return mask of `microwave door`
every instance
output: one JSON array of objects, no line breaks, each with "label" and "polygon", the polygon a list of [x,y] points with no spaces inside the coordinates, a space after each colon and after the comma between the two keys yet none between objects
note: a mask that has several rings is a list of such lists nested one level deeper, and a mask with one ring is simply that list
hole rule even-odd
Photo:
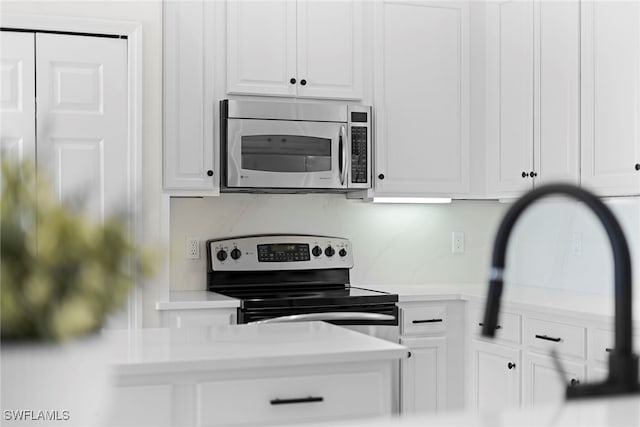
[{"label": "microwave door", "polygon": [[346,150],[346,127],[345,123],[272,120],[230,119],[228,120],[227,173],[227,186],[231,188],[287,188],[334,189],[346,188],[346,155],[340,150]]}]

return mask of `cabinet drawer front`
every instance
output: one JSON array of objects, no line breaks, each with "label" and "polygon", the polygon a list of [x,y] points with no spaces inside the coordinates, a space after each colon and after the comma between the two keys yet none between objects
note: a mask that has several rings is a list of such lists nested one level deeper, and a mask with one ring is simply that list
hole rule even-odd
[{"label": "cabinet drawer front", "polygon": [[[516,344],[521,344],[521,316],[516,314],[505,312],[500,312],[498,319],[498,325],[494,339]],[[485,311],[479,308],[475,308],[470,311],[469,321],[471,322],[470,327],[474,338],[482,339],[486,339],[486,337],[481,336],[482,325]]]},{"label": "cabinet drawer front", "polygon": [[595,360],[599,362],[607,362],[609,358],[608,355],[609,351],[613,349],[615,340],[613,332],[605,330],[599,329],[594,329],[593,332],[592,338],[590,342],[590,348],[591,356]]},{"label": "cabinet drawer front", "polygon": [[383,393],[389,390],[389,384],[384,384],[383,374],[376,372],[362,372],[357,373],[233,380],[200,383],[197,387],[197,426],[206,426],[256,424],[280,424],[333,419],[377,416],[390,412],[390,406],[385,408],[384,402],[388,402]]},{"label": "cabinet drawer front", "polygon": [[549,352],[555,349],[560,355],[571,356],[584,359],[586,354],[586,328],[562,323],[539,320],[541,319],[527,318],[525,324],[525,344],[530,347],[545,352]]},{"label": "cabinet drawer front", "polygon": [[429,306],[407,307],[402,307],[402,335],[415,335],[439,333],[443,333],[446,329],[446,305],[438,305],[436,306]]}]

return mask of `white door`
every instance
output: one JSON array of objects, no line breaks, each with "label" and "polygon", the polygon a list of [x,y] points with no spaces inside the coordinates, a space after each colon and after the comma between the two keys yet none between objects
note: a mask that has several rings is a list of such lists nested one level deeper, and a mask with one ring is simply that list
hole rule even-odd
[{"label": "white door", "polygon": [[521,402],[520,393],[521,376],[520,355],[519,350],[490,343],[472,341],[472,361],[471,372],[472,378],[471,407],[483,411],[499,410],[509,407],[519,407]]},{"label": "white door", "polygon": [[627,195],[640,194],[640,2],[581,2],[582,45],[581,50],[582,73],[581,148],[581,184],[601,195]]},{"label": "white door", "polygon": [[553,182],[561,182],[579,184],[580,166],[579,135],[580,125],[580,3],[567,1],[556,2],[538,1],[535,5],[536,18],[535,53],[535,103],[536,109],[534,113],[535,129],[534,135],[535,185]]},{"label": "white door", "polygon": [[132,183],[133,175],[131,157],[133,153],[128,136],[127,59],[127,39],[37,33],[36,40],[37,133],[37,153],[39,169],[48,173],[57,196],[62,202],[77,204],[89,215],[100,220],[113,213],[132,213]]},{"label": "white door", "polygon": [[298,83],[296,72],[296,1],[277,1],[270,0],[266,1],[227,1],[227,93],[232,94],[246,94],[295,96]]},{"label": "white door", "polygon": [[530,175],[533,170],[533,103],[534,89],[533,85],[534,57],[534,3],[530,0],[525,1],[491,2],[487,4],[487,86],[488,182],[489,192],[502,196],[517,195],[533,187],[533,180]]},{"label": "white door", "polygon": [[560,362],[564,372],[558,372],[555,363],[551,357],[528,353],[525,359],[524,402],[528,406],[544,405],[545,404],[562,402],[565,398],[565,393],[568,382],[573,381],[584,382],[586,377],[586,369],[584,364],[576,363],[561,359]]},{"label": "white door", "polygon": [[302,0],[297,2],[297,62],[298,96],[302,97],[362,99],[363,77],[363,40],[362,1],[328,1]]},{"label": "white door", "polygon": [[0,72],[0,158],[7,157],[13,161],[22,161],[28,158],[35,162],[35,86],[34,63],[34,33],[0,31],[0,53],[1,57]]},{"label": "white door", "polygon": [[468,42],[468,2],[419,2],[403,3],[386,1],[376,5],[375,76],[376,146],[376,195],[450,195],[454,193],[463,193],[468,190],[469,145]]},{"label": "white door", "polygon": [[426,412],[435,412],[444,410],[446,406],[446,374],[447,370],[446,357],[446,337],[431,337],[427,338],[400,338],[400,344],[409,347],[412,357],[401,360],[401,413]]}]

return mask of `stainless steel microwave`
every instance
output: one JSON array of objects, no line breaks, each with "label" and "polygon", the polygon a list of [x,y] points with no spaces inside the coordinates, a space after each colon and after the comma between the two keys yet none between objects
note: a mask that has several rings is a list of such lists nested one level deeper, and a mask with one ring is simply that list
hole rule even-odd
[{"label": "stainless steel microwave", "polygon": [[221,100],[220,105],[221,133],[222,191],[279,192],[349,191],[371,188],[372,160],[371,107],[357,105],[229,100]]}]

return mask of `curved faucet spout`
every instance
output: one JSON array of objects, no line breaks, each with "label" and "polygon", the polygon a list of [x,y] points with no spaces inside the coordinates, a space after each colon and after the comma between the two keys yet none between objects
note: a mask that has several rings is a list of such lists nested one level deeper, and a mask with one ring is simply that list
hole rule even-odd
[{"label": "curved faucet spout", "polygon": [[615,328],[615,350],[610,354],[608,379],[602,383],[569,386],[567,390],[567,398],[633,393],[638,392],[638,357],[632,353],[632,307],[631,260],[628,245],[621,227],[612,212],[603,202],[590,192],[575,186],[562,184],[552,184],[539,187],[531,191],[515,202],[505,215],[499,227],[494,244],[487,300],[482,332],[483,336],[494,337],[498,317],[503,284],[503,274],[508,240],[516,221],[527,207],[539,199],[552,195],[564,195],[582,202],[593,211],[606,230],[613,252],[614,264]]}]

